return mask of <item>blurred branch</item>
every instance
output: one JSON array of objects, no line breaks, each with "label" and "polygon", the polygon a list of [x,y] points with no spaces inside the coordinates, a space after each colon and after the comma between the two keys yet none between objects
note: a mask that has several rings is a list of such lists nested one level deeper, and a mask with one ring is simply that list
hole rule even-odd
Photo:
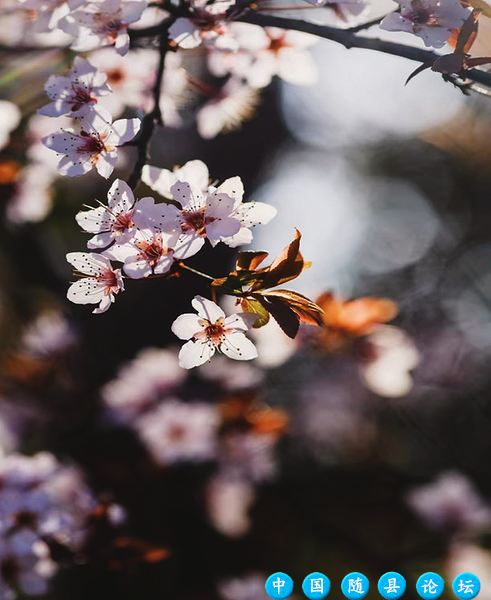
[{"label": "blurred branch", "polygon": [[[339,43],[348,49],[357,48],[372,50],[405,58],[423,63],[437,60],[441,56],[435,52],[384,40],[359,36],[351,30],[346,30],[299,20],[249,12],[237,20],[257,25],[264,27],[274,27],[304,32]],[[462,77],[482,84],[491,87],[491,73],[477,69],[465,70]]]},{"label": "blurred branch", "polygon": [[[159,41],[160,58],[157,70],[155,83],[153,89],[153,110],[143,118],[141,130],[137,138],[134,143],[138,150],[138,156],[133,170],[127,182],[130,188],[134,189],[140,180],[143,167],[147,163],[149,146],[154,130],[156,124],[163,125],[160,101],[161,91],[166,57],[169,45],[169,41],[167,29],[160,34]],[[174,20],[173,16],[167,22],[169,26]]]}]

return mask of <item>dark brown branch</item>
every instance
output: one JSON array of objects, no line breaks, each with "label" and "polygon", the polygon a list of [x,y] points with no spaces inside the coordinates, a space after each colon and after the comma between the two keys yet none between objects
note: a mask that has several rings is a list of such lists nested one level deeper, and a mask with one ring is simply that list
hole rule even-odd
[{"label": "dark brown branch", "polygon": [[166,55],[168,50],[169,42],[167,29],[159,36],[159,49],[160,53],[159,64],[157,70],[155,83],[153,89],[153,109],[150,113],[146,114],[142,121],[142,125],[139,133],[133,145],[137,147],[138,155],[134,168],[127,182],[130,188],[134,190],[140,180],[143,167],[148,161],[148,152],[150,143],[154,130],[156,124],[162,125],[162,117],[160,105],[160,100]]},{"label": "dark brown branch", "polygon": [[[238,20],[265,27],[269,26],[309,33],[338,43],[348,49],[355,48],[367,49],[402,57],[411,60],[423,63],[437,60],[441,56],[435,52],[375,38],[368,38],[357,35],[351,31],[289,18],[280,17],[249,12]],[[464,78],[491,87],[491,73],[476,69],[471,69],[462,74]]]}]

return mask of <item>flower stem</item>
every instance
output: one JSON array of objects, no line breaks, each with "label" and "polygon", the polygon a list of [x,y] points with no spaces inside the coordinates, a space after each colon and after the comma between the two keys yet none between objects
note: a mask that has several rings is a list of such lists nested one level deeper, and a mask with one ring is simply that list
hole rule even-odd
[{"label": "flower stem", "polygon": [[195,274],[210,280],[214,282],[215,278],[199,271],[189,266],[182,262],[179,262],[178,265],[180,267],[194,273]]}]

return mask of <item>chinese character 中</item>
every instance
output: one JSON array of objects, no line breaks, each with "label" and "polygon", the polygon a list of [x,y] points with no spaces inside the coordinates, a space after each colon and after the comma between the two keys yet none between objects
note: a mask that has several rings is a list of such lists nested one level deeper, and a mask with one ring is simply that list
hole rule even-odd
[{"label": "chinese character \u4e2d", "polygon": [[323,592],[323,580],[324,579],[321,578],[317,579],[312,579],[311,582],[311,593],[316,592],[324,593]]},{"label": "chinese character \u4e2d", "polygon": [[390,578],[392,579],[388,579],[388,587],[383,588],[385,589],[387,593],[395,593],[398,591],[396,590],[400,588],[401,587],[396,585],[396,579],[394,578]]},{"label": "chinese character \u4e2d", "polygon": [[363,593],[362,584],[362,580],[359,576],[357,579],[349,579],[349,584],[348,593],[353,592],[359,593]]},{"label": "chinese character \u4e2d", "polygon": [[469,580],[465,582],[462,580],[460,580],[459,583],[458,591],[460,592],[467,593],[473,593],[472,589],[474,585],[471,580]]},{"label": "chinese character \u4e2d", "polygon": [[424,592],[425,593],[436,594],[437,588],[438,588],[438,584],[432,581],[434,580],[430,579],[429,580],[425,580],[424,584],[422,585]]},{"label": "chinese character \u4e2d", "polygon": [[285,580],[280,579],[280,577],[278,577],[276,581],[273,582],[273,587],[278,589],[278,595],[280,594],[281,590],[281,589],[285,584]]}]

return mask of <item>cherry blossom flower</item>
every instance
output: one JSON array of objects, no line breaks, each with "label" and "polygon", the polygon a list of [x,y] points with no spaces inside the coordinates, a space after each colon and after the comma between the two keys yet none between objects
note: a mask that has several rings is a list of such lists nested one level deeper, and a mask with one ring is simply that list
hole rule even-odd
[{"label": "cherry blossom flower", "polygon": [[317,80],[317,69],[311,55],[306,49],[318,41],[315,37],[306,33],[269,27],[264,28],[251,24],[234,22],[230,25],[230,29],[238,43],[239,47],[238,51],[233,53],[215,50],[209,53],[208,66],[213,75],[222,76],[231,73],[245,80],[252,88],[261,88],[267,86],[275,75],[290,83],[298,85],[313,85]]},{"label": "cherry blossom flower", "polygon": [[173,399],[169,399],[137,420],[135,425],[141,439],[147,446],[156,461],[162,464],[171,464],[183,461],[199,462],[213,459],[216,455],[218,427],[220,423],[220,419],[216,405],[200,402],[186,403]]},{"label": "cherry blossom flower", "polygon": [[431,46],[435,48],[440,48],[446,43],[451,34],[452,30],[462,26],[464,22],[469,16],[470,12],[457,0],[396,0],[401,7],[400,12],[394,12],[385,17],[379,26],[389,31],[403,31],[412,33],[422,38],[426,46]]},{"label": "cherry blossom flower", "polygon": [[0,150],[8,144],[10,138],[9,135],[18,125],[21,119],[21,113],[18,107],[11,102],[4,100],[0,100]]},{"label": "cherry blossom flower", "polygon": [[151,166],[144,166],[142,180],[153,189],[163,196],[172,198],[181,204],[181,210],[172,205],[161,205],[161,220],[157,222],[164,231],[180,231],[179,240],[175,248],[175,258],[187,258],[199,252],[207,237],[213,247],[221,241],[232,247],[250,243],[252,239],[251,229],[257,225],[268,223],[277,213],[275,208],[264,203],[254,202],[242,203],[244,190],[240,178],[236,177],[228,179],[217,188],[209,185],[209,174],[207,166],[201,161],[195,160],[187,163],[182,167],[171,171]]},{"label": "cherry blossom flower", "polygon": [[[158,53],[151,49],[138,48],[134,49],[124,57],[117,54],[110,48],[103,48],[90,54],[90,62],[107,75],[109,84],[114,93],[100,99],[100,104],[115,116],[121,114],[126,106],[148,112],[153,108],[153,100],[152,89],[154,85],[158,61]],[[188,85],[186,73],[181,64],[181,56],[177,53],[169,52],[166,56],[160,99],[160,105],[163,121],[166,126],[175,127],[180,125],[182,120],[179,114],[179,109],[183,105]]]},{"label": "cherry blossom flower", "polygon": [[240,537],[246,534],[250,528],[251,522],[249,514],[249,510],[254,499],[254,489],[252,484],[247,480],[235,477],[231,477],[224,475],[218,475],[213,478],[207,487],[207,505],[209,518],[214,527],[221,533],[230,537]]},{"label": "cherry blossom flower", "polygon": [[71,177],[84,174],[91,170],[94,166],[100,175],[107,179],[114,169],[117,158],[117,147],[133,139],[140,129],[141,123],[139,119],[122,119],[111,123],[112,119],[107,111],[100,109],[89,116],[80,117],[80,131],[78,132],[63,129],[46,137],[42,141],[48,148],[62,155],[58,168],[58,173]]},{"label": "cherry blossom flower", "polygon": [[174,261],[174,246],[177,242],[178,234],[174,232],[167,233],[155,227],[137,229],[131,239],[126,243],[114,245],[104,252],[105,256],[123,263],[123,270],[128,277],[135,279],[147,277],[153,274],[162,275],[169,271]]},{"label": "cherry blossom flower", "polygon": [[181,48],[188,49],[197,47],[203,43],[232,51],[237,49],[237,43],[233,35],[230,35],[229,28],[225,21],[226,13],[229,8],[235,4],[235,0],[220,0],[210,3],[206,0],[190,0],[190,9],[193,14],[193,18],[178,18],[175,22],[169,29],[169,35],[172,40],[178,44]]},{"label": "cherry blossom flower", "polygon": [[30,457],[14,454],[0,459],[0,560],[0,596],[2,600],[14,598],[13,590],[18,586],[24,592],[30,595],[46,594],[49,579],[55,574],[57,567],[50,556],[50,542],[56,542],[73,551],[79,551],[86,536],[86,522],[96,503],[77,468],[61,465],[51,453],[43,452]]},{"label": "cherry blossom flower", "polygon": [[434,482],[412,489],[407,495],[406,499],[409,506],[433,529],[450,529],[468,533],[478,533],[489,530],[491,526],[491,508],[482,499],[471,482],[463,474],[452,471],[441,473]]},{"label": "cherry blossom flower", "polygon": [[29,12],[32,24],[32,28],[33,32],[40,33],[47,32],[56,28],[60,20],[73,10],[84,4],[85,0],[68,0],[66,3],[65,0],[18,0],[22,8]]},{"label": "cherry blossom flower", "polygon": [[99,314],[108,310],[111,305],[115,300],[115,295],[124,290],[124,286],[120,269],[113,269],[109,260],[100,254],[90,253],[73,252],[67,254],[66,258],[76,269],[89,277],[84,277],[71,285],[67,293],[68,299],[77,304],[100,304],[92,313]]},{"label": "cherry blossom flower", "polygon": [[142,172],[142,181],[152,189],[165,198],[172,198],[171,188],[179,181],[188,182],[193,190],[205,193],[209,186],[209,180],[210,180],[208,168],[205,163],[200,160],[191,160],[181,167],[175,167],[172,171],[148,165],[144,166]]},{"label": "cherry blossom flower", "polygon": [[112,415],[119,421],[131,423],[136,417],[167,395],[172,394],[185,377],[185,373],[178,365],[177,352],[165,349],[148,348],[143,350],[129,363],[123,365],[115,379],[104,386],[102,390],[102,396],[105,403],[111,410]]},{"label": "cherry blossom flower", "polygon": [[65,115],[75,117],[90,113],[100,97],[111,93],[111,89],[107,84],[107,75],[101,73],[86,60],[76,56],[71,73],[67,77],[54,75],[49,78],[45,86],[45,93],[54,101],[38,110],[38,114],[54,117]]},{"label": "cherry blossom flower", "polygon": [[246,121],[254,116],[260,98],[258,90],[243,82],[238,77],[232,77],[217,92],[213,97],[200,108],[196,116],[198,133],[205,139],[211,139],[220,133],[236,130]]},{"label": "cherry blossom flower", "polygon": [[211,359],[216,350],[236,360],[250,360],[257,357],[257,351],[252,342],[245,337],[244,332],[248,330],[257,318],[254,314],[239,313],[226,317],[220,307],[213,302],[197,295],[193,300],[192,304],[198,314],[187,313],[180,316],[173,323],[171,329],[176,336],[184,340],[189,340],[181,349],[179,353],[179,363],[181,367],[188,369],[202,364]]},{"label": "cherry blossom flower", "polygon": [[147,1],[141,0],[123,2],[120,0],[100,0],[84,3],[79,9],[72,11],[61,20],[58,25],[65,32],[77,38],[71,46],[73,50],[83,52],[93,50],[102,46],[113,45],[119,54],[124,55],[128,52],[130,40],[128,32],[128,25],[138,20],[147,6]]},{"label": "cherry blossom flower", "polygon": [[15,181],[14,192],[7,205],[6,210],[6,216],[9,222],[17,224],[28,222],[38,222],[43,220],[49,212],[52,206],[53,190],[53,184],[57,175],[43,164],[39,163],[32,163],[23,168]]},{"label": "cherry blossom flower", "polygon": [[144,228],[154,212],[157,217],[156,209],[160,208],[154,205],[154,199],[150,197],[143,198],[136,202],[131,188],[122,180],[116,178],[108,192],[108,207],[102,206],[86,211],[80,211],[76,216],[77,223],[87,232],[97,234],[86,243],[89,249],[105,248],[114,241],[121,245],[129,240],[135,233],[137,227]]},{"label": "cherry blossom flower", "polygon": [[381,396],[394,398],[407,395],[413,387],[413,380],[411,372],[420,363],[420,355],[413,340],[400,328],[394,326],[382,325],[369,335],[367,340],[371,348],[371,357],[363,363],[360,370],[363,381],[370,390]]}]

